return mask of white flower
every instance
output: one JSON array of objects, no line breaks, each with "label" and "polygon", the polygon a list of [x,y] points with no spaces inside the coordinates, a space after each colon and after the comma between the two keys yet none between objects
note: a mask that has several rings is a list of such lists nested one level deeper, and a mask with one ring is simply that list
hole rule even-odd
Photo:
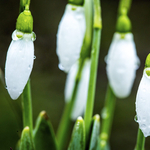
[{"label": "white flower", "polygon": [[139,122],[139,127],[142,131],[145,137],[150,136],[150,76],[147,75],[146,71],[150,71],[150,68],[146,68],[145,70],[144,68],[143,76],[139,85],[139,86],[136,98],[136,107],[137,119],[138,124]]},{"label": "white flower", "polygon": [[[89,79],[90,73],[90,60],[88,59],[86,59],[84,63],[84,64],[81,75],[80,81],[78,86],[77,93],[75,99],[75,101],[71,116],[72,119],[75,120],[77,119],[77,117],[83,114],[86,106],[86,104],[88,92]],[[68,74],[65,87],[65,101],[68,102],[72,99],[71,98],[75,84],[75,80],[78,70],[79,66],[78,62],[74,64],[71,68]]]},{"label": "white flower", "polygon": [[5,68],[5,73],[6,87],[11,98],[13,99],[17,99],[23,91],[24,88],[29,78],[30,74],[32,70],[34,57],[34,47],[33,42],[35,39],[35,35],[33,32],[30,34],[25,33],[15,30],[12,35],[12,41],[9,47],[7,54]]},{"label": "white flower", "polygon": [[136,76],[136,71],[140,62],[137,56],[136,51],[135,44],[133,40],[133,34],[131,33],[125,33],[123,38],[122,35],[118,33],[115,33],[113,39],[113,40],[110,46],[106,61],[107,65],[106,69],[108,78],[109,79],[109,83],[115,95],[119,98],[125,98],[125,97],[129,96],[134,80]]},{"label": "white flower", "polygon": [[86,25],[85,19],[84,8],[80,6],[70,5],[72,4],[67,4],[64,15],[63,16],[58,27],[57,40],[57,49],[56,51],[59,58],[59,68],[64,71],[67,72],[68,72],[71,67],[76,61],[79,58],[82,45],[85,33]]}]

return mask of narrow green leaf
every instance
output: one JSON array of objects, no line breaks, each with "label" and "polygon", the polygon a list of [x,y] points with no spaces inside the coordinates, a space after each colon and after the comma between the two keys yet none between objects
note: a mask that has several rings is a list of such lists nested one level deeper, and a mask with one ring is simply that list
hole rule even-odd
[{"label": "narrow green leaf", "polygon": [[95,115],[93,118],[92,123],[92,128],[91,137],[90,141],[89,150],[96,150],[97,148],[99,135],[100,125],[100,116],[99,115]]},{"label": "narrow green leaf", "polygon": [[19,150],[34,150],[34,148],[33,141],[31,136],[29,127],[27,126],[23,129],[21,137],[21,141]]},{"label": "narrow green leaf", "polygon": [[37,150],[56,150],[57,148],[56,140],[54,131],[53,130],[53,129],[48,116],[47,115],[45,111],[42,111],[39,115],[37,119],[35,128],[33,132],[33,137],[35,148]]},{"label": "narrow green leaf", "polygon": [[78,117],[78,118],[74,126],[74,128],[72,134],[71,140],[69,145],[68,150],[84,150],[85,148],[85,128],[84,119],[83,121],[82,117]]}]

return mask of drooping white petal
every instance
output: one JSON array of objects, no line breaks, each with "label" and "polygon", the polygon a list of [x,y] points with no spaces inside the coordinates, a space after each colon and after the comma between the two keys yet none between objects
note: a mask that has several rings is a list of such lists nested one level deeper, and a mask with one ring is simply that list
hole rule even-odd
[{"label": "drooping white petal", "polygon": [[[34,47],[33,42],[31,38],[31,35],[25,34],[24,34],[22,38],[18,38],[18,39],[13,35],[17,33],[13,33],[12,38],[13,36],[13,39],[9,47],[7,54],[5,68],[5,77],[7,89],[12,99],[17,99],[23,91],[24,88],[29,78],[30,74],[32,70],[33,65],[34,53]],[[15,30],[14,32],[16,32]]]},{"label": "drooping white petal", "polygon": [[[76,94],[74,106],[72,111],[71,118],[74,120],[76,120],[78,116],[82,115],[84,112],[84,108],[85,110],[86,105],[88,90],[89,81],[90,71],[90,61],[88,58],[86,61],[85,59],[83,70],[82,68],[82,73],[81,77],[77,91],[77,94]],[[65,91],[65,98],[66,102],[69,102],[71,98],[72,94],[75,84],[75,80],[78,69],[78,63],[75,63],[71,68],[68,74],[66,82]]]},{"label": "drooping white petal", "polygon": [[146,70],[149,70],[150,72],[150,68],[146,68],[145,70],[144,68],[143,76],[140,82],[136,98],[136,106],[137,120],[138,124],[139,122],[139,127],[142,131],[145,137],[150,136],[150,75],[149,77],[146,73]]},{"label": "drooping white petal", "polygon": [[57,40],[57,47],[56,51],[59,58],[59,67],[60,69],[66,71],[64,72],[68,72],[71,67],[76,61],[79,58],[82,45],[85,33],[86,25],[84,12],[84,8],[80,6],[76,6],[69,4],[67,4],[64,15],[63,16],[58,27]]},{"label": "drooping white petal", "polygon": [[139,61],[136,52],[135,44],[133,40],[133,36],[132,33],[125,34],[125,37],[121,37],[122,35],[118,33],[115,33],[108,53],[106,62],[107,64],[106,70],[110,85],[112,88],[116,96],[120,98],[124,98],[128,96],[129,96],[136,74],[136,71],[138,67]]}]

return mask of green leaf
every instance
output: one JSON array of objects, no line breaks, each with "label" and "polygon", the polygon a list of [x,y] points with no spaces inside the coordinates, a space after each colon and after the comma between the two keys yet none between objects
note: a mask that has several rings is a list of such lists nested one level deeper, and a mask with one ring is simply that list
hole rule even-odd
[{"label": "green leaf", "polygon": [[74,128],[72,134],[71,140],[69,145],[68,150],[84,150],[85,148],[85,128],[84,119],[83,121],[82,117],[78,117],[78,118],[74,126]]},{"label": "green leaf", "polygon": [[90,141],[89,150],[96,150],[97,148],[99,136],[100,124],[100,116],[99,115],[95,115],[93,118],[92,123],[92,129]]},{"label": "green leaf", "polygon": [[48,116],[47,115],[45,111],[42,111],[39,115],[37,119],[35,128],[33,132],[33,137],[35,148],[37,150],[56,150],[57,148],[56,140],[54,131],[53,130],[53,129]]},{"label": "green leaf", "polygon": [[27,126],[23,129],[21,137],[21,141],[19,150],[34,150],[34,148],[33,141],[31,136],[29,127]]}]

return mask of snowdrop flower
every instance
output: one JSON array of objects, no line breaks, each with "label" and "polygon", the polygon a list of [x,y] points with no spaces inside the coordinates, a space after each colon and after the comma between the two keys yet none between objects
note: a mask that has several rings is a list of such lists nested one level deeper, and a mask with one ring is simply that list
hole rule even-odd
[{"label": "snowdrop flower", "polygon": [[[33,32],[32,31],[33,22],[31,14],[29,10],[25,10],[24,12],[20,14],[17,20],[16,29],[13,33],[12,36],[12,41],[8,49],[6,60],[5,69],[5,77],[7,89],[9,94],[12,99],[17,99],[23,91],[24,88],[28,80],[31,73],[33,67],[34,53],[34,47],[33,42],[35,39],[35,33]],[[23,27],[22,25],[23,23]]]},{"label": "snowdrop flower", "polygon": [[69,71],[71,67],[76,61],[79,58],[82,45],[85,33],[86,27],[85,16],[84,11],[84,7],[80,6],[73,5],[71,4],[67,4],[64,14],[62,18],[58,27],[57,38],[57,47],[56,52],[58,56],[59,60],[59,68],[64,71],[67,72]]},{"label": "snowdrop flower", "polygon": [[150,67],[144,69],[142,79],[141,79],[137,93],[136,100],[136,104],[137,121],[139,123],[139,127],[142,131],[145,137],[150,136]]},{"label": "snowdrop flower", "polygon": [[136,51],[135,44],[133,38],[133,34],[131,33],[121,34],[116,32],[114,35],[113,40],[110,46],[106,61],[107,65],[106,68],[107,74],[109,81],[109,83],[115,95],[119,98],[124,98],[128,96],[130,94],[133,83],[136,75],[136,71],[140,62],[137,56]]},{"label": "snowdrop flower", "polygon": [[[87,97],[88,91],[89,80],[90,72],[90,60],[88,59],[86,59],[84,63],[84,65],[82,71],[80,80],[79,85],[77,90],[77,94],[76,94],[74,106],[72,111],[71,118],[74,120],[76,120],[78,116],[82,115],[86,106]],[[68,102],[72,99],[71,98],[75,84],[75,79],[79,68],[79,64],[78,62],[74,64],[71,68],[68,74],[65,87],[65,101]]]}]

